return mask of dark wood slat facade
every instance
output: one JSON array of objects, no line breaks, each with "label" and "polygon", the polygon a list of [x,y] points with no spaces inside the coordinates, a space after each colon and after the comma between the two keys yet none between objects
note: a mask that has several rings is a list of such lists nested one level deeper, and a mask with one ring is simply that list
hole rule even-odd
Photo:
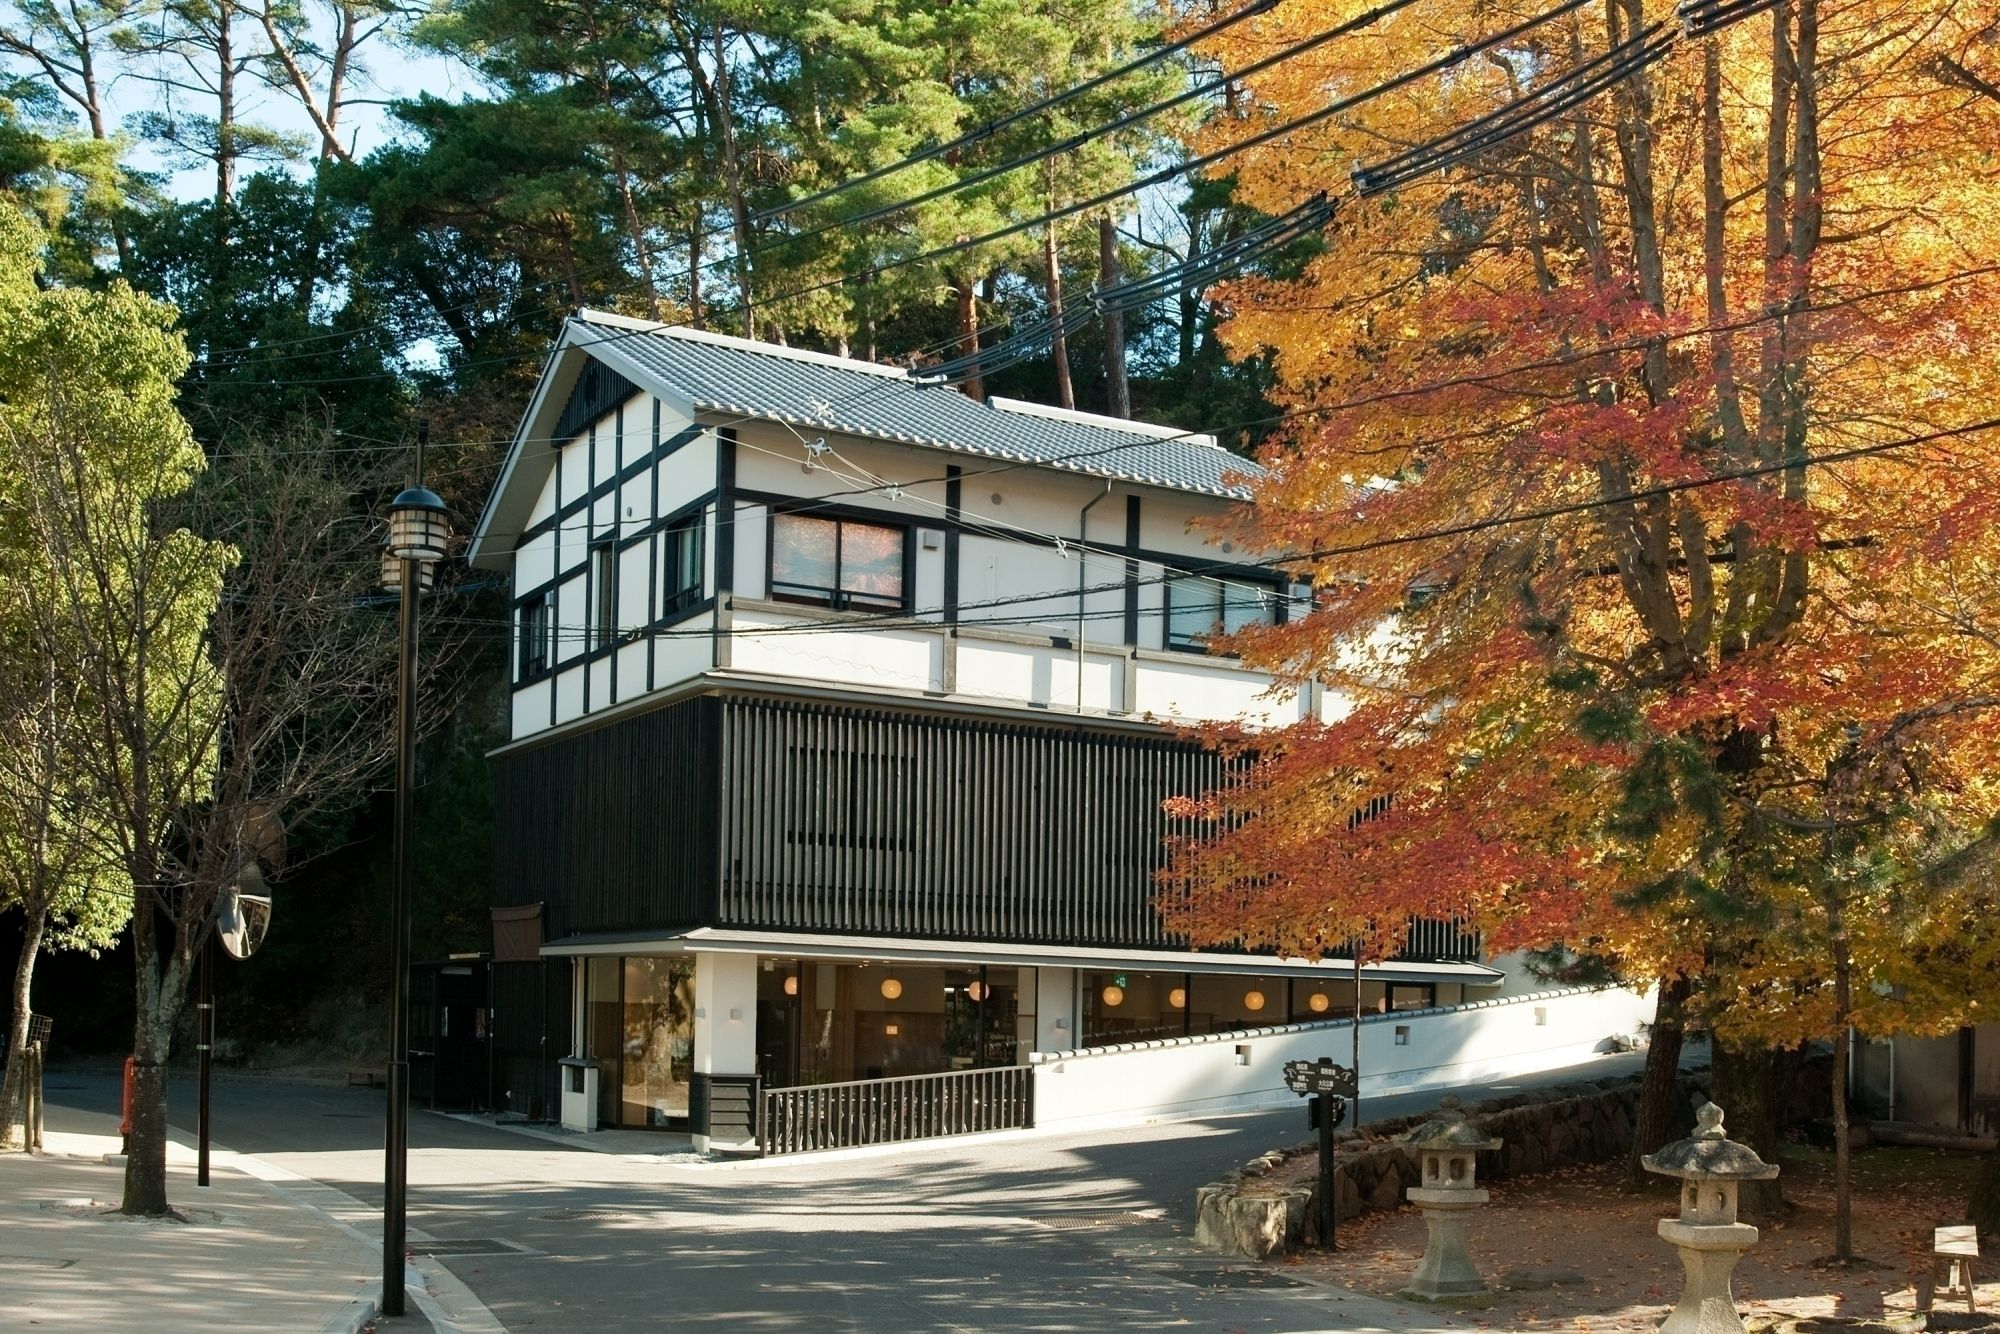
[{"label": "dark wood slat facade", "polygon": [[716,921],[718,800],[715,776],[723,701],[702,696],[651,710],[503,755],[496,760],[496,905],[544,903],[547,939],[582,932],[678,929]]},{"label": "dark wood slat facade", "polygon": [[[1154,906],[1164,838],[1180,831],[1160,808],[1164,798],[1208,790],[1222,779],[1220,757],[1169,734],[728,692],[685,700],[509,752],[498,760],[498,903],[545,903],[549,936],[716,927],[1107,948],[1176,948],[1185,942],[1163,929]],[[1476,958],[1477,940],[1448,924],[1416,923],[1406,957],[1434,960]]]}]

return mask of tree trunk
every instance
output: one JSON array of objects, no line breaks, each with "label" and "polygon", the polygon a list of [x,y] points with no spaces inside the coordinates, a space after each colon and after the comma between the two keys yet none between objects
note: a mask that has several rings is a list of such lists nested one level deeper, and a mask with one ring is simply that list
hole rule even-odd
[{"label": "tree trunk", "polygon": [[45,914],[35,912],[26,915],[11,999],[13,1008],[8,1036],[4,1082],[0,1082],[0,1151],[20,1151],[27,1148],[26,1099],[27,1070],[26,1051],[32,977],[46,925]]},{"label": "tree trunk", "polygon": [[[1052,221],[1045,229],[1043,249],[1046,272],[1046,296],[1050,318],[1053,323],[1051,350],[1059,407],[1073,410],[1076,405],[1065,331],[1062,326],[1064,309],[1056,227]],[[1049,206],[1052,211],[1056,207],[1052,191]]]},{"label": "tree trunk", "polygon": [[[1131,418],[1131,403],[1127,374],[1125,340],[1122,313],[1106,310],[1102,316],[1106,378],[1106,413],[1114,417]],[[1118,251],[1114,221],[1108,212],[1099,218],[1099,289],[1108,289],[1119,281]]]},{"label": "tree trunk", "polygon": [[167,1110],[168,1106],[167,1061],[171,1045],[172,1018],[168,996],[161,992],[148,997],[142,984],[138,998],[140,1011],[135,1028],[135,1061],[131,1115],[132,1130],[128,1140],[122,1212],[128,1215],[154,1216],[169,1212],[166,1184]]},{"label": "tree trunk", "polygon": [[[973,279],[968,274],[955,280],[954,291],[956,306],[955,321],[958,338],[957,355],[964,357],[977,357],[980,350],[976,297]],[[973,368],[961,382],[959,387],[964,394],[975,401],[983,401],[985,397],[983,378],[975,362]]]},{"label": "tree trunk", "polygon": [[718,21],[714,34],[716,72],[713,82],[716,115],[722,146],[734,231],[735,255],[744,337],[756,338],[756,319],[750,269],[750,222],[733,125],[732,92],[723,27]]},{"label": "tree trunk", "polygon": [[1673,1125],[1681,1053],[1684,1045],[1685,1005],[1691,991],[1691,983],[1684,973],[1660,982],[1636,1117],[1633,1142],[1627,1166],[1627,1187],[1636,1189],[1653,1180],[1639,1160],[1685,1133],[1687,1128]]},{"label": "tree trunk", "polygon": [[[1777,1079],[1777,1053],[1771,1048],[1754,1044],[1735,1044],[1718,1037],[1713,1042],[1713,1099],[1725,1112],[1725,1130],[1730,1138],[1747,1145],[1768,1162],[1776,1162],[1779,1138],[1779,1113]],[[1785,1207],[1780,1180],[1742,1182],[1739,1198],[1740,1210],[1748,1221],[1767,1221],[1779,1215]]]},{"label": "tree trunk", "polygon": [[1830,1095],[1835,1138],[1836,1203],[1834,1260],[1844,1264],[1853,1260],[1848,1088],[1849,1077],[1852,968],[1851,947],[1844,917],[1844,905],[1837,891],[1829,896],[1828,906],[1830,931],[1834,952],[1834,975],[1837,1021],[1835,1028]]},{"label": "tree trunk", "polygon": [[1983,1236],[2000,1235],[2000,1150],[1985,1154],[1978,1170],[1974,1175],[1967,1203],[1966,1219],[1975,1225]]}]

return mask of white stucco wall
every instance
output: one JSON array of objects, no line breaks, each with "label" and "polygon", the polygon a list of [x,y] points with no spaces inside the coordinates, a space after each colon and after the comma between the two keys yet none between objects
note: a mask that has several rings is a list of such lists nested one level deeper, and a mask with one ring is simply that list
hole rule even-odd
[{"label": "white stucco wall", "polygon": [[[1035,1121],[1039,1129],[1075,1129],[1207,1115],[1294,1104],[1300,1100],[1282,1084],[1284,1062],[1328,1056],[1343,1065],[1350,1064],[1351,1025],[1344,1020],[1075,1051],[1035,1054]],[[1361,1026],[1360,1087],[1363,1094],[1446,1086],[1517,1076],[1569,1064],[1599,1050],[1609,1036],[1634,1034],[1652,1016],[1652,997],[1615,988],[1561,990],[1476,1002],[1444,1009],[1366,1016]]]}]

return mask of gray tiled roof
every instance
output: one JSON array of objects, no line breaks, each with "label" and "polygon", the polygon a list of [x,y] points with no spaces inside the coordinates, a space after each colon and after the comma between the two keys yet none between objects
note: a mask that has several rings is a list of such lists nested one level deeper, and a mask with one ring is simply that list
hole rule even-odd
[{"label": "gray tiled roof", "polygon": [[700,411],[785,422],[797,427],[907,443],[1220,497],[1246,498],[1246,488],[1225,481],[1225,474],[1257,475],[1257,465],[1216,445],[1207,437],[1164,438],[1126,429],[1111,420],[1044,415],[974,402],[954,388],[924,383],[885,368],[807,356],[745,342],[671,328],[639,329],[579,316],[576,341],[586,347],[595,342]]}]

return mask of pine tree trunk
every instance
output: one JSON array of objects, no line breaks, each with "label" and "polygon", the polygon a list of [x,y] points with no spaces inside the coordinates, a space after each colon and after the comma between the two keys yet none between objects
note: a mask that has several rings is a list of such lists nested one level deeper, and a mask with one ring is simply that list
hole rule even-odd
[{"label": "pine tree trunk", "polygon": [[[1779,1139],[1779,1104],[1777,1084],[1777,1053],[1769,1047],[1752,1044],[1734,1044],[1717,1037],[1713,1043],[1713,1100],[1725,1110],[1725,1130],[1730,1138],[1751,1148],[1768,1162],[1776,1162]],[[1781,1179],[1742,1182],[1739,1198],[1740,1209],[1747,1221],[1767,1221],[1779,1215],[1784,1207]]]},{"label": "pine tree trunk", "polygon": [[[1058,239],[1055,225],[1052,221],[1045,229],[1043,246],[1046,275],[1046,296],[1050,320],[1054,323],[1051,350],[1056,383],[1058,406],[1065,409],[1074,409],[1076,405],[1066,338],[1062,325],[1064,313],[1062,280],[1060,270]],[[1056,206],[1052,188],[1049,206],[1052,211]]]},{"label": "pine tree trunk", "polygon": [[[956,305],[955,320],[958,337],[957,356],[976,357],[980,351],[975,292],[972,278],[968,275],[959,277],[953,285]],[[958,386],[964,394],[975,401],[983,401],[985,397],[983,378],[976,365]]]},{"label": "pine tree trunk", "polygon": [[45,916],[39,912],[27,915],[12,990],[12,1020],[9,1028],[4,1081],[0,1083],[0,1151],[21,1151],[27,1148],[26,1108],[27,1070],[26,1050],[32,978],[46,924]]},{"label": "pine tree trunk", "polygon": [[[1106,378],[1106,412],[1114,417],[1131,418],[1130,390],[1127,375],[1125,337],[1122,313],[1106,310],[1102,316]],[[1099,289],[1106,289],[1119,282],[1118,253],[1114,221],[1107,212],[1099,218]]]},{"label": "pine tree trunk", "polygon": [[1676,1128],[1672,1123],[1676,1105],[1680,1060],[1684,1043],[1685,1005],[1691,991],[1691,981],[1683,973],[1660,982],[1635,1123],[1633,1143],[1627,1166],[1627,1186],[1636,1189],[1653,1180],[1639,1160],[1686,1132],[1686,1128]]},{"label": "pine tree trunk", "polygon": [[713,82],[717,121],[722,143],[735,243],[735,262],[742,313],[743,335],[751,339],[757,338],[757,321],[750,265],[750,222],[742,171],[733,127],[732,86],[722,25],[718,22],[714,32],[715,76]]}]

